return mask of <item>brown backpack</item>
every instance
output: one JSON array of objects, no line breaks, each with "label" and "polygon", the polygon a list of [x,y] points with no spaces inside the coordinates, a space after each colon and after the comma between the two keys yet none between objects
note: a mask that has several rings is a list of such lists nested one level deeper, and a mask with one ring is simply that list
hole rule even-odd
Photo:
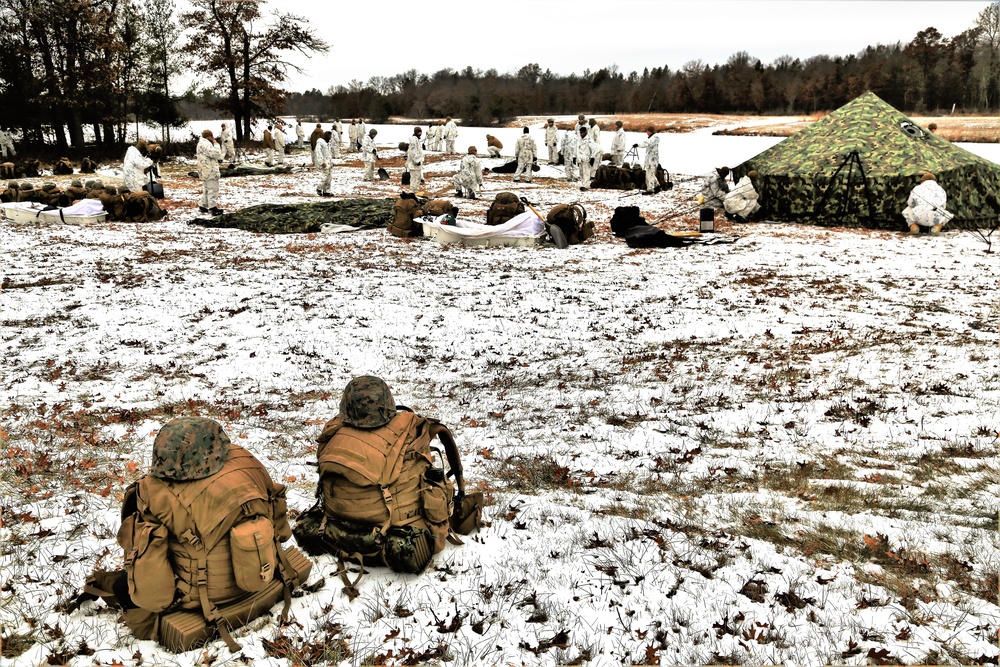
[{"label": "brown backpack", "polygon": [[487,212],[487,220],[486,224],[493,226],[503,224],[515,216],[525,212],[525,207],[516,194],[509,192],[501,192],[496,195]]},{"label": "brown backpack", "polygon": [[144,222],[157,221],[165,217],[167,213],[159,204],[155,197],[145,191],[140,192],[130,192],[124,195],[119,195],[123,200],[124,211],[122,219],[128,222]]},{"label": "brown backpack", "polygon": [[572,245],[582,243],[594,234],[593,223],[587,220],[586,212],[582,205],[574,203],[572,204],[561,204],[554,207],[547,214],[546,221],[560,228],[565,236],[568,243]]},{"label": "brown backpack", "polygon": [[417,199],[413,196],[404,195],[394,203],[394,219],[388,226],[389,233],[396,237],[405,238],[423,236],[423,229],[420,224],[414,222],[414,218],[423,215],[423,211]]},{"label": "brown backpack", "polygon": [[442,215],[458,215],[458,209],[453,203],[446,199],[433,199],[424,204],[422,207],[424,214],[436,217]]},{"label": "brown backpack", "polygon": [[[333,553],[343,558],[384,564],[396,571],[414,573],[422,571],[434,555],[442,550],[454,529],[468,533],[478,527],[482,504],[482,493],[466,495],[459,452],[451,432],[439,422],[402,409],[385,426],[375,429],[359,429],[344,424],[339,417],[328,422],[319,438],[318,461],[321,475],[317,493],[319,501],[313,509],[301,516],[293,531],[300,546],[310,553]],[[350,582],[341,562],[341,575],[348,593],[356,592],[357,581]],[[435,437],[442,443],[450,472],[446,473],[441,452],[431,445]]]},{"label": "brown backpack", "polygon": [[[223,623],[217,625],[217,619],[241,615],[229,607],[243,608],[243,623],[268,611],[270,607],[261,605],[259,595],[283,592],[286,602],[282,617],[287,617],[291,590],[301,582],[300,565],[291,562],[291,554],[279,544],[290,537],[284,486],[271,482],[260,463],[247,450],[231,445],[223,469],[208,478],[180,483],[147,476],[126,490],[118,539],[125,552],[125,573],[130,599],[142,609],[155,614],[167,612],[181,613],[183,621],[176,637],[164,638],[162,625],[172,614],[161,615],[160,634],[154,637],[173,649],[187,650],[185,637],[210,634],[210,629],[217,629],[232,651],[240,650]],[[170,529],[151,513],[150,507],[169,508],[174,528]],[[244,609],[247,597],[258,596],[255,610]],[[180,530],[188,526],[180,535],[172,535],[169,530]],[[198,621],[197,628],[190,627],[192,619]],[[268,479],[266,488],[257,480]]]}]

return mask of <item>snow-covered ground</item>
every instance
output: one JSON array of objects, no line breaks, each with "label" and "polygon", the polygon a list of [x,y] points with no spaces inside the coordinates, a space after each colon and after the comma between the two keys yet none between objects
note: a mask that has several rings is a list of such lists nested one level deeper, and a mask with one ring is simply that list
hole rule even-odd
[{"label": "snow-covered ground", "polygon": [[[0,447],[6,455],[0,474],[0,620],[5,664],[231,664],[224,643],[176,656],[132,638],[113,612],[94,602],[69,615],[61,609],[95,566],[121,566],[115,535],[122,491],[148,468],[153,435],[172,416],[213,416],[290,488],[289,507],[301,512],[311,504],[315,486],[315,436],[337,409],[341,388],[356,374],[375,373],[388,380],[398,401],[446,422],[457,434],[470,484],[487,493],[486,527],[459,547],[449,546],[420,577],[377,570],[364,577],[359,598],[348,602],[330,557],[317,558],[308,591],[293,601],[294,624],[282,629],[266,617],[234,633],[253,664],[461,664],[838,664],[997,661],[997,429],[1000,422],[1000,361],[996,257],[972,234],[949,230],[938,238],[875,231],[774,224],[716,225],[739,242],[675,250],[631,250],[609,234],[607,223],[616,205],[633,204],[671,230],[693,229],[696,182],[675,173],[676,189],[653,197],[572,189],[546,164],[530,185],[487,175],[485,200],[459,203],[463,214],[481,219],[495,192],[512,189],[547,207],[579,200],[599,226],[596,238],[572,248],[469,248],[393,238],[382,230],[333,235],[270,236],[189,226],[200,189],[181,162],[164,169],[170,219],[153,225],[112,224],[91,228],[0,224]],[[222,180],[222,206],[230,210],[265,201],[315,201],[316,173],[304,170],[286,175]],[[737,162],[761,149],[760,141],[701,135],[661,150],[664,165],[681,175]],[[335,170],[334,191],[341,196],[397,196],[399,167],[390,168],[394,182],[365,184],[351,154]],[[448,193],[458,155],[429,161],[427,191]],[[458,146],[485,145],[478,133],[462,130]]]}]

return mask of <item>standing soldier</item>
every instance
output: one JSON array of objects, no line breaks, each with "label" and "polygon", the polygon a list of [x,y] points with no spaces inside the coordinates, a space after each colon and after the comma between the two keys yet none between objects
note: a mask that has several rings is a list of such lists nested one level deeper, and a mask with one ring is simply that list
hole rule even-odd
[{"label": "standing soldier", "polygon": [[578,120],[576,128],[576,136],[579,136],[579,130],[582,126],[585,129],[589,130],[589,127],[587,123],[586,118],[584,114],[578,114]]},{"label": "standing soldier", "polygon": [[360,151],[363,143],[363,140],[367,133],[366,125],[363,119],[359,119],[358,123],[357,138],[355,149]]},{"label": "standing soldier", "polygon": [[611,159],[611,166],[620,167],[623,165],[625,150],[625,143],[626,139],[622,121],[615,121],[616,129],[611,147],[612,158]]},{"label": "standing soldier", "polygon": [[320,123],[317,123],[310,136],[310,141],[312,152],[312,160],[314,168],[320,168],[320,161],[316,149],[316,145],[319,139],[323,137],[324,133]]},{"label": "standing soldier", "polygon": [[132,192],[140,192],[146,180],[145,175],[149,173],[154,163],[152,159],[148,157],[149,151],[145,140],[141,139],[127,149],[124,159],[123,172],[124,187]]},{"label": "standing soldier", "polygon": [[545,143],[548,150],[548,159],[550,164],[554,164],[557,162],[558,144],[557,129],[553,118],[549,118],[545,130]]},{"label": "standing soldier", "polygon": [[8,131],[0,130],[0,152],[2,152],[2,157],[7,158],[8,156],[12,157],[16,156],[16,152],[14,146],[11,135]]},{"label": "standing soldier", "polygon": [[[645,151],[644,168],[646,180],[646,189],[643,194],[653,194],[658,186],[658,182],[656,176],[656,170],[659,165],[659,138],[653,126],[646,127],[647,138],[641,145]],[[638,143],[632,147],[640,147]]]},{"label": "standing soldier", "polygon": [[274,128],[269,124],[264,132],[262,141],[265,154],[265,165],[269,166],[269,167],[273,165],[272,153],[274,149],[274,143],[271,130]]},{"label": "standing soldier", "polygon": [[458,132],[456,123],[448,116],[444,131],[444,135],[446,144],[445,148],[445,152],[449,154],[455,154],[455,142]]},{"label": "standing soldier", "polygon": [[597,144],[599,148],[601,147],[600,140],[600,128],[595,119],[591,118],[588,122],[589,123],[588,138],[592,140]]},{"label": "standing soldier", "polygon": [[482,169],[475,146],[470,146],[467,153],[462,159],[459,172],[452,179],[456,189],[456,196],[477,199],[483,184]]},{"label": "standing soldier", "polygon": [[375,144],[375,137],[377,134],[377,130],[373,128],[364,139],[362,149],[365,168],[364,175],[364,179],[370,181],[375,181],[375,166],[377,158],[377,148]]},{"label": "standing soldier", "polygon": [[406,154],[406,168],[410,176],[410,187],[415,192],[419,189],[423,180],[422,175],[422,165],[424,160],[424,156],[421,144],[421,139],[422,129],[418,126],[415,127],[413,136],[411,136]]},{"label": "standing soldier", "polygon": [[351,124],[348,130],[348,142],[349,150],[352,151],[354,150],[357,143],[358,137],[358,127],[355,119],[352,119]]},{"label": "standing soldier", "polygon": [[221,148],[224,153],[222,159],[231,164],[235,161],[236,156],[235,151],[232,133],[228,128],[227,124],[223,123],[221,129],[220,138]]},{"label": "standing soldier", "polygon": [[297,122],[296,127],[297,147],[301,149],[304,147],[305,130],[300,119]]},{"label": "standing soldier", "polygon": [[579,135],[576,129],[568,129],[564,135],[561,144],[561,152],[563,157],[566,180],[572,182],[577,180],[577,157],[579,141]]},{"label": "standing soldier", "polygon": [[335,118],[333,125],[333,128],[336,132],[338,136],[343,137],[343,129],[341,120],[339,118]]},{"label": "standing soldier", "polygon": [[224,211],[217,207],[220,175],[218,161],[222,154],[211,130],[207,129],[202,132],[202,139],[197,143],[196,153],[199,175],[203,183],[203,192],[199,208],[200,212],[215,215],[221,215]]},{"label": "standing soldier", "polygon": [[532,167],[537,157],[537,146],[535,141],[529,134],[529,128],[525,127],[522,135],[516,143],[515,150],[517,161],[517,165],[513,180],[515,182],[519,182],[522,173],[525,174],[525,181],[530,183],[532,179]]},{"label": "standing soldier", "polygon": [[341,158],[341,138],[337,123],[333,123],[329,132],[331,136],[328,141],[328,145],[332,158],[337,159]]},{"label": "standing soldier", "polygon": [[285,143],[285,139],[281,123],[279,122],[276,126],[272,134],[272,140],[274,145],[275,161],[278,165],[284,165]]},{"label": "standing soldier", "polygon": [[319,166],[321,173],[321,177],[317,189],[317,195],[322,196],[332,196],[329,191],[332,177],[332,156],[329,144],[333,133],[328,131],[321,137],[317,139],[316,144],[315,152],[319,160]]},{"label": "standing soldier", "polygon": [[586,126],[581,126],[579,130],[580,137],[577,155],[580,174],[580,190],[588,190],[590,186],[595,168],[599,164],[601,155],[599,146],[591,139],[587,135],[588,131]]}]

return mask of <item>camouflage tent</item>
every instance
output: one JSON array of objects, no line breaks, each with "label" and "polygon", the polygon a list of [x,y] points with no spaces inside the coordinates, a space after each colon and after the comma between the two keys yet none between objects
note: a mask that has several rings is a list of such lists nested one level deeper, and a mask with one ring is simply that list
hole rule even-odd
[{"label": "camouflage tent", "polygon": [[992,227],[1000,222],[1000,165],[979,157],[919,127],[871,92],[867,92],[824,118],[733,169],[737,180],[753,168],[759,175],[760,200],[768,219],[836,226],[857,226],[882,229],[904,229],[901,211],[906,207],[909,194],[925,171],[933,172],[948,195],[947,209],[955,215],[951,227]]}]

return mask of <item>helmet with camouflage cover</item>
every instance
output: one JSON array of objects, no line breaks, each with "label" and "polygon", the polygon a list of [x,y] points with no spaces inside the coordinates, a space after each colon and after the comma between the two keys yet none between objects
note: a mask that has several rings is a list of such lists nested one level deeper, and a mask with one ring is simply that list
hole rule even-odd
[{"label": "helmet with camouflage cover", "polygon": [[203,479],[216,473],[223,467],[230,444],[230,440],[220,425],[212,419],[194,417],[182,417],[170,421],[161,428],[154,442],[151,468],[150,472],[154,477],[179,481],[185,481]]},{"label": "helmet with camouflage cover", "polygon": [[388,423],[397,412],[394,399],[388,386],[382,379],[374,376],[367,375],[354,378],[348,384],[343,393],[340,406],[340,417],[345,424],[359,428],[366,429],[378,428]]}]

